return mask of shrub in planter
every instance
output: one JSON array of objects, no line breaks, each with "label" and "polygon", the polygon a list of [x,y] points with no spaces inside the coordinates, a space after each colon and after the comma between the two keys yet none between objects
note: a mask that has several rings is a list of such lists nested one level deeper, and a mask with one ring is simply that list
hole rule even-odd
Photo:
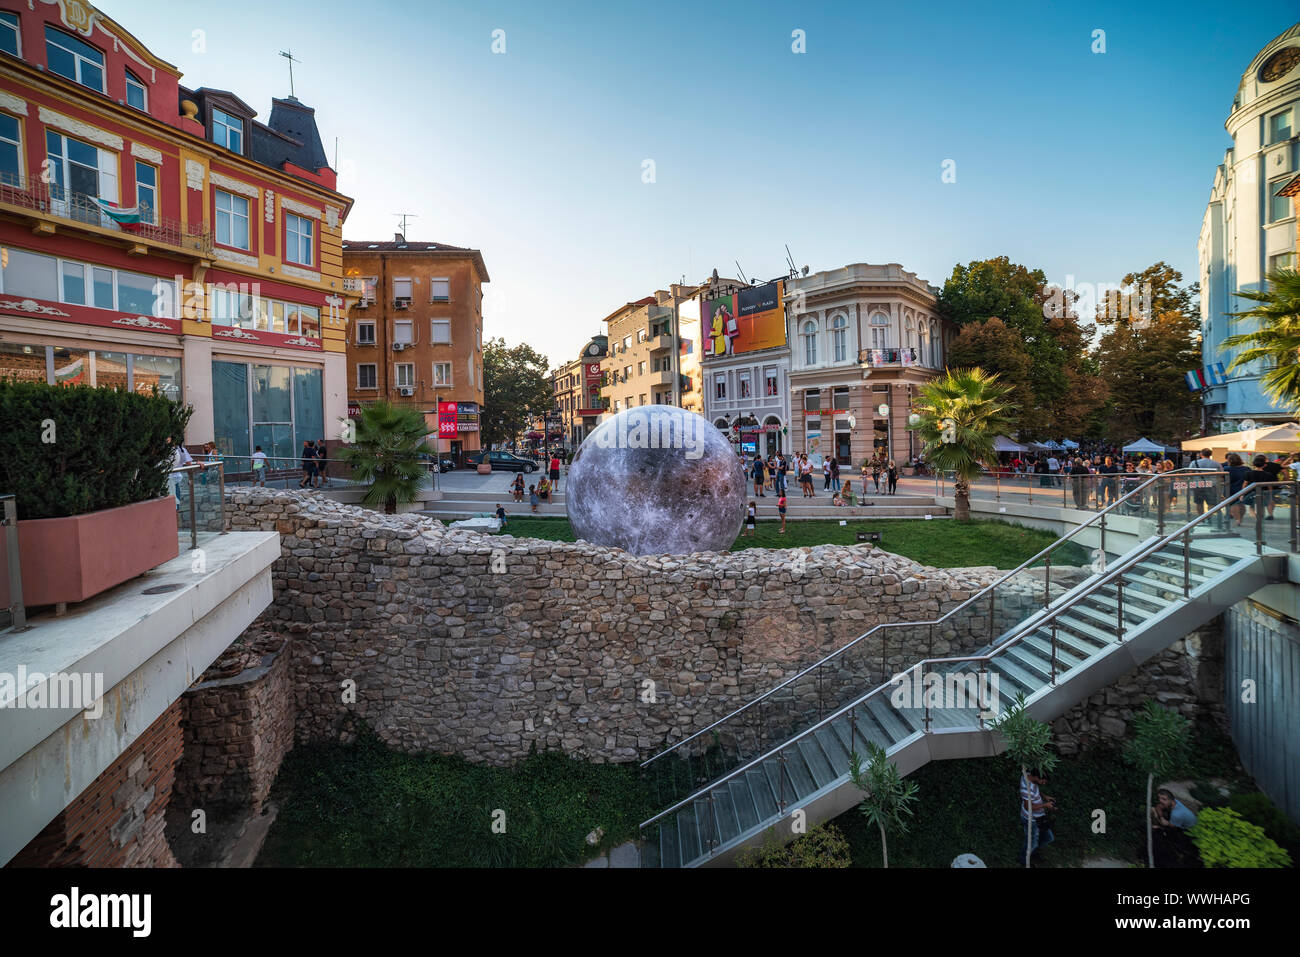
[{"label": "shrub in planter", "polygon": [[1289,855],[1264,833],[1264,829],[1246,821],[1232,808],[1204,808],[1198,818],[1198,823],[1188,832],[1195,843],[1206,867],[1255,868],[1282,868],[1292,866]]},{"label": "shrub in planter", "polygon": [[168,495],[168,477],[174,448],[183,441],[184,430],[192,411],[159,394],[143,395],[122,390],[84,386],[62,387],[43,383],[0,380],[0,493],[15,494],[19,521],[72,516],[123,506]]},{"label": "shrub in planter", "polygon": [[1262,791],[1232,795],[1227,801],[1227,805],[1239,814],[1248,822],[1262,828],[1267,836],[1290,853],[1300,846],[1300,827],[1295,824]]}]

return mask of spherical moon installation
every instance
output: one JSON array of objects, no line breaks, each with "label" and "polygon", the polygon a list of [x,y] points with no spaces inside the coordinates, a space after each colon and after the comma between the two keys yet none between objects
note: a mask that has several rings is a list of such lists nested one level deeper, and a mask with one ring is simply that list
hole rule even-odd
[{"label": "spherical moon installation", "polygon": [[620,548],[637,555],[727,550],[735,540],[744,517],[746,482],[740,459],[722,434],[702,416],[676,407],[654,405],[624,410],[601,424],[582,444],[569,467],[565,493],[569,520],[578,538],[600,545]]}]

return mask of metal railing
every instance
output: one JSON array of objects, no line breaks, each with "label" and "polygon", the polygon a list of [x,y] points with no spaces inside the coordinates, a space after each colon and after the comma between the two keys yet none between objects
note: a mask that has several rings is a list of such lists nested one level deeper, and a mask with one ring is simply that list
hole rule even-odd
[{"label": "metal railing", "polygon": [[4,544],[7,573],[7,583],[9,602],[3,611],[7,617],[7,621],[0,621],[0,627],[17,631],[26,628],[26,610],[24,602],[17,520],[16,498],[14,494],[0,495],[0,506],[4,511],[0,523],[3,527],[5,540]]},{"label": "metal railing", "polygon": [[[970,499],[1001,502],[1023,502],[1027,504],[1052,505],[1080,510],[1100,510],[1140,484],[1152,478],[1176,474],[1192,476],[1216,476],[1224,473],[1217,471],[1182,468],[1158,473],[1120,472],[1109,474],[1088,473],[1075,475],[1064,472],[1049,473],[1011,472],[995,470],[983,471],[968,484]],[[952,472],[935,472],[935,497],[947,497],[953,494],[954,476]]]},{"label": "metal railing", "polygon": [[[982,589],[937,619],[913,622],[885,622],[875,626],[819,660],[749,701],[731,713],[676,743],[641,764],[643,769],[664,757],[716,730],[762,702],[837,659],[878,633],[882,635],[891,629],[927,627],[932,630],[988,599],[990,604],[990,621],[996,621],[996,591],[1044,559],[1044,608],[1050,603],[1051,573],[1051,555],[1095,523],[1101,532],[1102,551],[1105,555],[1106,516],[1141,494],[1164,476],[1148,476],[1147,481],[1084,522],[1071,529],[1067,534]],[[882,663],[887,651],[887,642],[882,641]]]},{"label": "metal railing", "polygon": [[[1266,489],[1270,495],[1289,487],[1292,497],[1290,544],[1292,552],[1300,550],[1300,520],[1294,507],[1300,486],[1298,482],[1256,483],[1242,488],[1176,530],[1130,552],[1121,563],[1091,582],[1087,588],[1071,596],[1051,609],[1047,616],[1053,621],[1050,684],[1055,686],[1057,653],[1055,623],[1062,614],[1109,583],[1116,583],[1118,593],[1116,643],[1122,643],[1124,634],[1122,590],[1123,576],[1135,566],[1182,536],[1185,555],[1192,529],[1221,512],[1231,515],[1233,508],[1250,504],[1256,511],[1256,554],[1262,553],[1264,545],[1262,517],[1267,506],[1253,497]],[[847,715],[852,729],[850,741],[856,733],[857,710],[866,706],[871,698],[889,692],[897,686],[898,679],[918,669],[934,670],[934,666],[979,663],[981,677],[986,674],[989,663],[1042,628],[1044,621],[1026,621],[986,653],[923,659],[849,703],[738,767],[693,789],[688,796],[640,824],[642,833],[698,799],[702,791],[711,792],[773,759],[784,761],[785,750]],[[931,706],[923,697],[923,727],[899,738],[896,744],[920,734],[929,733],[932,719]],[[1190,572],[1188,563],[1184,561],[1183,595],[1190,595]],[[785,774],[780,774],[779,779],[782,791],[778,798],[781,813],[785,811],[784,792]],[[710,855],[715,851],[717,842],[711,837],[703,840]],[[984,730],[984,713],[980,712],[977,727]]]},{"label": "metal railing", "polygon": [[171,469],[169,484],[173,496],[177,502],[179,532],[182,538],[188,537],[191,550],[199,547],[201,541],[227,532],[227,519],[225,507],[225,476],[221,461],[197,462]]},{"label": "metal railing", "polygon": [[205,221],[187,224],[158,216],[155,210],[152,222],[123,227],[109,217],[93,196],[72,191],[55,183],[44,183],[39,176],[23,176],[4,174],[0,179],[0,205],[21,208],[75,222],[139,237],[144,240],[205,255],[210,254],[214,246],[209,223]]}]

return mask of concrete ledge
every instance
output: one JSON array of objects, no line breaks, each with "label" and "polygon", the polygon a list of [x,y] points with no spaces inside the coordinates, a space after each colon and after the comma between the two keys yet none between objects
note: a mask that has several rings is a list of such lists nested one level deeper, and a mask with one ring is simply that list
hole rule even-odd
[{"label": "concrete ledge", "polygon": [[[21,665],[28,673],[102,674],[102,714],[96,718],[77,708],[14,708],[12,693],[0,712],[0,827],[0,862],[7,861],[92,782],[169,707],[272,601],[271,566],[280,556],[279,535],[273,531],[226,534],[88,602],[63,617],[38,617],[27,631],[0,638],[0,672],[16,675]],[[150,596],[145,590],[170,585],[176,589]]]}]

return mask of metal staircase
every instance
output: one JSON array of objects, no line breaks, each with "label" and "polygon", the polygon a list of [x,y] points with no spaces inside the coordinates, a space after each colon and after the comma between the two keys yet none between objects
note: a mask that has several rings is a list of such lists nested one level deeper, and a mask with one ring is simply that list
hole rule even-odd
[{"label": "metal staircase", "polygon": [[[862,799],[847,775],[851,753],[865,754],[867,741],[881,745],[905,775],[931,760],[994,755],[999,748],[990,724],[1010,699],[1023,692],[1030,715],[1049,721],[1268,583],[1285,579],[1288,555],[1298,550],[1300,483],[1256,484],[1228,497],[1219,473],[1177,472],[1150,479],[1026,562],[934,621],[881,624],[715,723],[642,764],[665,809],[640,825],[642,867],[689,867],[728,862],[769,830],[788,841],[796,810],[808,827],[844,812]],[[1140,531],[1138,544],[1113,558],[1106,548],[1106,528],[1122,518]],[[1102,545],[1080,569],[1078,540],[1100,530]],[[1257,495],[1261,506],[1246,524],[1235,523]],[[1265,519],[1265,496],[1273,497],[1278,520]]]}]

